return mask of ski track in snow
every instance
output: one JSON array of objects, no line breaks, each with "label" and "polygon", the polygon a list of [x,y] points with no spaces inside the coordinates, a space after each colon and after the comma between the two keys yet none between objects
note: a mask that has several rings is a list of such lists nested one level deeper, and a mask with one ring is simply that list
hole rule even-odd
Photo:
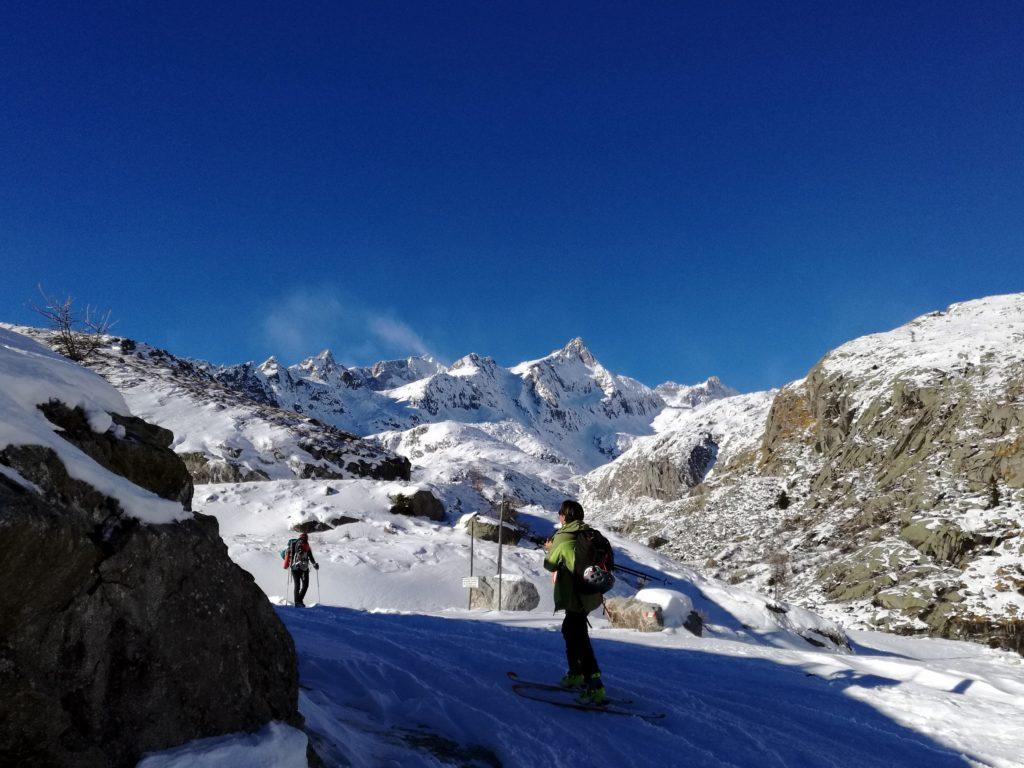
[{"label": "ski track in snow", "polygon": [[[841,664],[829,669],[830,653],[784,651],[665,632],[647,636],[622,630],[595,629],[595,647],[611,695],[624,696],[669,716],[658,722],[567,710],[516,697],[504,673],[510,669],[535,679],[557,679],[565,666],[557,617],[453,611],[447,614],[373,613],[323,606],[303,611],[285,606],[277,610],[297,641],[303,690],[300,704],[315,745],[331,762],[361,766],[431,766],[443,764],[409,734],[478,756],[464,765],[627,766],[673,765],[702,766],[1015,766],[1024,736],[1012,732],[1024,719],[1024,698],[1003,693],[991,698],[965,696],[962,673],[950,670],[941,685],[957,681],[952,691],[902,679],[910,666],[922,673],[956,664],[955,657],[916,662],[889,654],[910,651],[918,641],[885,639],[880,650],[870,649],[875,633],[861,633],[863,657],[840,656]],[[981,668],[1005,662],[1002,654],[986,661],[986,648],[964,654],[964,643],[947,646]],[[942,743],[943,731],[961,743]],[[348,740],[358,730],[358,751]],[[896,676],[882,674],[890,666]]]},{"label": "ski track in snow", "polygon": [[[468,537],[448,523],[390,515],[388,494],[410,484],[357,481],[291,481],[201,486],[196,509],[216,516],[231,556],[251,573],[275,603],[287,592],[279,553],[296,521],[350,514],[361,521],[311,536],[326,604],[302,611],[283,605],[278,611],[295,638],[300,664],[300,706],[316,748],[331,766],[638,766],[661,765],[714,766],[1019,766],[1024,747],[1024,663],[1019,656],[967,643],[859,632],[851,634],[855,650],[814,648],[800,634],[836,628],[811,612],[789,605],[781,615],[765,596],[709,579],[641,545],[610,534],[622,563],[664,576],[670,588],[684,593],[706,620],[704,638],[675,627],[651,634],[611,628],[599,614],[592,616],[596,649],[610,694],[668,714],[658,722],[562,709],[516,697],[505,674],[510,670],[535,680],[556,680],[565,669],[559,616],[552,615],[550,580],[535,546],[505,547],[505,570],[533,581],[542,594],[539,608],[528,613],[466,611],[461,579],[468,570]],[[476,548],[477,573],[494,573],[496,544],[481,541]],[[551,523],[552,512],[536,507],[527,510],[535,524]],[[633,593],[625,579],[619,579],[616,594]],[[316,576],[306,599],[316,599]],[[241,768],[246,762],[209,764]]]}]

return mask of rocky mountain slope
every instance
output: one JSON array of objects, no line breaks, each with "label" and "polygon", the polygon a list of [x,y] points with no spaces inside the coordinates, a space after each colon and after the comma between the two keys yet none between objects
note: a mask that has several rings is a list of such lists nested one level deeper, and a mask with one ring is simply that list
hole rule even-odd
[{"label": "rocky mountain slope", "polygon": [[[175,447],[197,483],[317,477],[331,479],[363,476],[386,480],[409,479],[411,463],[418,480],[433,486],[449,505],[478,509],[508,496],[525,503],[553,505],[576,492],[577,472],[604,463],[630,445],[636,436],[652,434],[660,421],[734,392],[715,378],[692,387],[668,383],[660,386],[671,406],[655,390],[605,369],[579,339],[540,359],[505,368],[489,358],[471,354],[446,367],[426,356],[386,361],[363,367],[343,367],[328,350],[287,368],[273,358],[263,363],[220,367],[183,358],[136,341],[114,337],[88,364],[120,390],[134,412],[175,432]],[[19,328],[45,343],[52,337],[44,330]]]},{"label": "rocky mountain slope", "polygon": [[288,368],[283,367],[273,358],[260,365],[248,364],[217,369],[212,372],[219,380],[260,400],[361,435],[402,432],[426,423],[500,424],[505,426],[491,434],[548,463],[565,463],[577,471],[593,468],[616,456],[634,435],[651,433],[651,422],[666,405],[656,392],[634,380],[611,373],[598,362],[579,338],[564,347],[542,358],[506,368],[487,357],[471,353],[446,368],[428,358],[381,362],[369,368],[344,368],[327,351]]},{"label": "rocky mountain slope", "polygon": [[142,753],[205,737],[258,728],[273,719],[299,724],[295,644],[249,575],[230,560],[214,518],[190,512],[193,484],[181,460],[169,448],[173,434],[131,415],[121,396],[98,376],[10,330],[0,329],[0,687],[0,761],[3,765],[101,767],[134,766]]},{"label": "rocky mountain slope", "polygon": [[701,564],[731,581],[778,588],[789,599],[812,605],[849,624],[984,640],[1024,650],[1021,622],[1024,605],[1024,295],[1017,294],[961,303],[919,318],[898,329],[857,339],[829,353],[804,378],[776,392],[725,399],[667,426],[656,438],[645,438],[612,464],[598,469],[584,480],[584,499],[605,520],[636,537],[653,540],[678,559]]},{"label": "rocky mountain slope", "polygon": [[[174,450],[181,456],[196,482],[252,481],[296,477],[335,479],[366,476],[386,480],[409,478],[409,461],[381,449],[379,445],[276,405],[268,393],[252,388],[253,379],[221,382],[207,363],[198,363],[132,340],[113,337],[88,364],[118,390],[134,413],[175,433]],[[51,339],[50,332],[27,328],[15,329],[47,344]]]}]

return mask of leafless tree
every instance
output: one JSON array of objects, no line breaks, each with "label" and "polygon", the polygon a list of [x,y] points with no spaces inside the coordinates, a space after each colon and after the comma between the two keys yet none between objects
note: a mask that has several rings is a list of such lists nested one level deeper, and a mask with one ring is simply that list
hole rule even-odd
[{"label": "leafless tree", "polygon": [[777,549],[768,557],[768,562],[771,568],[771,575],[768,583],[773,587],[773,595],[776,602],[781,599],[783,591],[788,584],[789,578],[789,570],[790,558],[789,553],[782,549]]},{"label": "leafless tree", "polygon": [[54,333],[53,345],[57,351],[72,360],[82,363],[87,362],[104,343],[106,336],[114,324],[111,320],[111,311],[101,312],[88,304],[83,311],[77,312],[74,308],[74,299],[69,295],[63,299],[48,295],[40,284],[38,288],[42,301],[41,305],[31,301],[30,307],[47,321]]}]

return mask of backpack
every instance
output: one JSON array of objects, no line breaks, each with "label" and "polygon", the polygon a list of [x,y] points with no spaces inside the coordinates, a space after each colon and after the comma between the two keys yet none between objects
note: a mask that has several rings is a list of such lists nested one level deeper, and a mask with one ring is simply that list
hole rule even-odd
[{"label": "backpack", "polygon": [[612,571],[614,564],[614,555],[609,541],[597,529],[585,528],[577,533],[574,542],[574,576],[577,591],[581,594],[604,594],[614,586],[615,580]]},{"label": "backpack", "polygon": [[280,555],[284,560],[283,569],[291,568],[308,569],[308,554],[301,548],[299,539],[295,538],[288,541],[286,550],[281,550]]}]

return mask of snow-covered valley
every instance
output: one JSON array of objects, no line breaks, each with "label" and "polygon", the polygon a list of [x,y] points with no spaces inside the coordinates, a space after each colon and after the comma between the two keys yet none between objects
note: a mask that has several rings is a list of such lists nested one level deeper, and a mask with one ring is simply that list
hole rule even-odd
[{"label": "snow-covered valley", "polygon": [[[819,621],[810,614],[788,627],[770,599],[704,577],[643,546],[612,535],[625,563],[668,579],[668,586],[689,596],[706,621],[702,637],[675,626],[653,634],[615,628],[599,613],[592,617],[594,644],[611,693],[667,715],[660,721],[573,711],[523,699],[513,693],[506,671],[541,680],[556,680],[565,666],[558,617],[551,613],[550,586],[538,546],[505,547],[505,572],[535,581],[542,594],[542,604],[532,612],[466,611],[460,580],[469,570],[469,537],[446,526],[387,513],[387,497],[366,480],[329,483],[338,492],[326,496],[322,480],[208,486],[196,498],[196,509],[217,516],[231,556],[257,577],[297,642],[301,685],[300,704],[309,738],[328,765],[479,766],[573,765],[616,766],[684,765],[703,766],[1018,766],[1024,743],[1024,664],[1017,654],[954,641],[899,637],[875,632],[850,632],[851,649],[815,647],[795,632]],[[199,743],[143,761],[142,767],[263,765],[261,755],[276,755],[271,765],[305,765],[304,743],[272,730],[259,737],[231,737]],[[363,519],[311,537],[318,562],[322,602],[304,610],[285,605],[287,578],[278,553],[293,521],[328,518],[359,509]],[[495,572],[497,544],[476,542],[476,573]],[[553,525],[550,513],[536,509],[537,522]],[[615,592],[633,592],[623,580]]]},{"label": "snow-covered valley", "polygon": [[[48,332],[5,326],[1,402],[7,446],[0,445],[0,491],[95,509],[102,544],[118,526],[102,504],[65,491],[13,449],[34,444],[54,450],[76,477],[124,501],[143,491],[110,473],[109,455],[156,435],[162,462],[182,460],[185,486],[173,489],[176,525],[215,518],[226,555],[252,578],[290,632],[298,653],[298,707],[306,725],[281,719],[254,734],[219,736],[145,757],[144,767],[305,765],[308,742],[329,765],[608,765],[1023,765],[1024,665],[1016,647],[1024,591],[1021,344],[1024,337],[1024,295],[954,305],[889,333],[857,340],[831,353],[804,379],[770,391],[739,394],[713,377],[693,387],[669,383],[652,388],[606,370],[578,338],[545,357],[507,367],[476,354],[448,366],[424,357],[345,368],[326,352],[297,364],[215,366],[112,336],[85,370],[43,350],[23,335],[51,342]],[[563,649],[540,543],[554,532],[558,503],[579,496],[591,520],[608,533],[620,564],[656,578],[650,585],[622,573],[610,597],[662,601],[664,625],[646,633],[613,624],[613,613],[592,615],[593,635],[610,693],[666,715],[657,721],[561,708],[517,697],[505,672],[550,682],[564,671]],[[468,609],[464,576],[496,574],[498,544],[477,538],[471,550],[467,514],[493,526],[501,508],[511,517],[502,557],[503,584],[535,599],[526,611]],[[318,561],[305,611],[291,606],[291,585],[280,554],[297,529],[307,530]],[[122,427],[139,415],[162,430]],[[975,638],[987,644],[923,637],[928,633]],[[153,509],[172,503],[149,495]]]}]

